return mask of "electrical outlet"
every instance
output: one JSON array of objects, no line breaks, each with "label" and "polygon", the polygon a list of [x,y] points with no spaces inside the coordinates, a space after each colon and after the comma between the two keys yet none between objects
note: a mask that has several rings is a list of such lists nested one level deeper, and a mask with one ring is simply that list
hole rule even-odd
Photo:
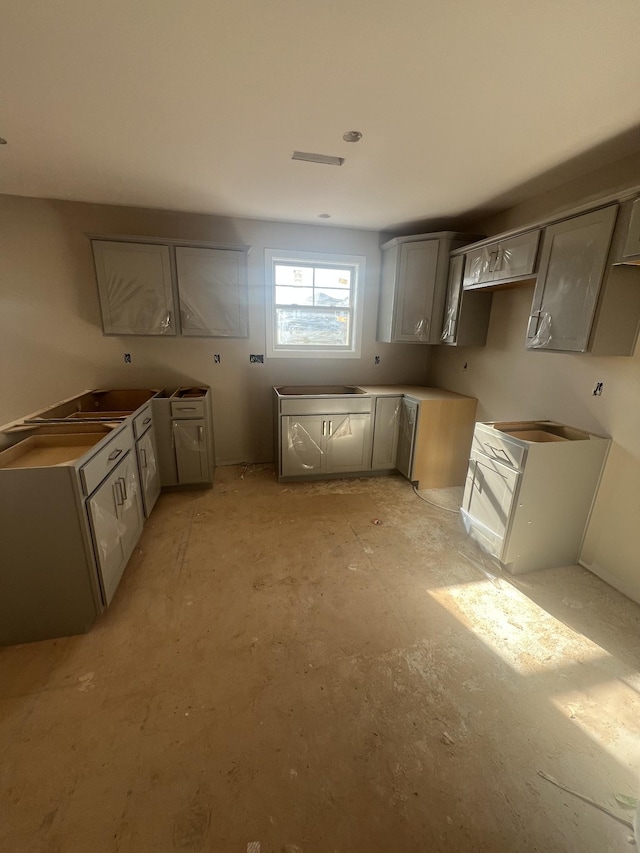
[{"label": "electrical outlet", "polygon": [[377,354],[374,358],[374,363],[375,365],[379,365],[381,361],[381,357],[378,355]]},{"label": "electrical outlet", "polygon": [[464,362],[462,368],[462,372],[468,372],[468,362]]},{"label": "electrical outlet", "polygon": [[131,364],[132,362],[132,357],[130,353],[124,353],[124,363],[127,364]]},{"label": "electrical outlet", "polygon": [[251,354],[250,353],[249,358],[250,363],[264,363],[264,355],[262,354]]},{"label": "electrical outlet", "polygon": [[216,353],[215,355],[214,353],[214,363],[216,364],[220,364],[221,362],[221,355]]},{"label": "electrical outlet", "polygon": [[603,382],[599,381],[601,382],[597,382],[592,393],[593,396],[601,396],[603,392]]}]

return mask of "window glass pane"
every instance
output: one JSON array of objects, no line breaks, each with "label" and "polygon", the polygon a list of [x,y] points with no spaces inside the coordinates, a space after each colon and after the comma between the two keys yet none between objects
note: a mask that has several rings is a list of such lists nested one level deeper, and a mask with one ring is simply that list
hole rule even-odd
[{"label": "window glass pane", "polygon": [[351,270],[327,268],[316,268],[316,275],[315,282],[316,286],[324,288],[350,288],[351,284]]},{"label": "window glass pane", "polygon": [[275,290],[276,294],[276,303],[286,305],[313,305],[313,300],[314,292],[312,288],[280,286],[276,286]]},{"label": "window glass pane", "polygon": [[287,265],[275,264],[274,275],[275,285],[306,286],[312,287],[313,283],[313,267],[308,267]]},{"label": "window glass pane", "polygon": [[329,311],[307,311],[303,309],[283,308],[276,308],[277,330],[277,344],[285,345],[349,346],[349,339],[350,313],[343,310]]},{"label": "window glass pane", "polygon": [[316,288],[315,293],[315,305],[319,306],[344,307],[349,307],[350,303],[350,291],[324,288],[320,289]]}]

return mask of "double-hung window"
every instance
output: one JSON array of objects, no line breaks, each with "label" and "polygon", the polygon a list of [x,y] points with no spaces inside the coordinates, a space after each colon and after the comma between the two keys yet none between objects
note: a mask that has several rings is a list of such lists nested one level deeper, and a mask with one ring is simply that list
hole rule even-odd
[{"label": "double-hung window", "polygon": [[271,250],[265,251],[266,261],[267,303],[267,354],[272,357],[328,357],[349,358],[360,357],[362,320],[362,293],[364,282],[365,258],[358,256]]}]

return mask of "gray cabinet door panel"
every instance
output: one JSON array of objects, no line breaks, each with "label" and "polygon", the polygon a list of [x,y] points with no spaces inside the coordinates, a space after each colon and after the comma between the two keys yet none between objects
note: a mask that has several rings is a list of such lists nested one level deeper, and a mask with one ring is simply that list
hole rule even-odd
[{"label": "gray cabinet door panel", "polygon": [[390,470],[395,469],[396,465],[400,416],[402,397],[378,397],[376,401],[373,439],[372,470]]},{"label": "gray cabinet door panel", "polygon": [[438,240],[403,243],[400,250],[399,280],[402,284],[399,290],[396,308],[394,340],[399,342],[406,341],[410,342],[425,341],[430,338],[433,307],[436,283],[436,274],[439,244]]},{"label": "gray cabinet door panel", "polygon": [[136,450],[140,474],[140,481],[145,516],[149,517],[160,493],[161,487],[155,438],[153,428],[146,431],[136,444]]},{"label": "gray cabinet door panel", "polygon": [[205,336],[244,337],[248,336],[247,305],[246,254],[236,250],[190,247],[175,247],[182,335]]},{"label": "gray cabinet door panel", "polygon": [[527,336],[529,348],[582,352],[587,349],[592,324],[617,214],[618,206],[614,205],[551,226],[546,229],[538,277]]},{"label": "gray cabinet door panel", "polygon": [[[326,417],[318,415],[309,415],[295,416],[281,416],[281,454],[282,476],[295,476],[317,474],[325,471],[325,438],[322,431],[327,429],[325,425]],[[339,418],[344,417],[339,415],[334,417]]]},{"label": "gray cabinet door panel", "polygon": [[326,429],[326,473],[332,473],[362,471],[370,468],[370,436],[371,414],[348,414],[346,415],[330,415],[325,417]]},{"label": "gray cabinet door panel", "polygon": [[397,460],[397,470],[410,480],[413,460],[413,456],[418,409],[417,403],[403,398],[401,409],[398,441]]},{"label": "gray cabinet door panel", "polygon": [[537,252],[540,236],[540,230],[535,230],[501,241],[498,245],[498,250],[493,269],[493,280],[497,281],[534,274]]},{"label": "gray cabinet door panel", "polygon": [[92,240],[104,334],[116,335],[176,335],[169,247],[160,245]]},{"label": "gray cabinet door panel", "polygon": [[640,257],[640,199],[636,199],[633,204],[632,209],[628,233],[623,252],[624,259],[631,258],[636,258]]},{"label": "gray cabinet door panel", "polygon": [[200,483],[208,479],[208,455],[205,431],[205,419],[182,419],[173,421],[173,436],[175,449],[178,480],[179,484]]},{"label": "gray cabinet door panel", "polygon": [[465,253],[465,269],[463,283],[464,287],[475,285],[493,280],[493,265],[497,251],[497,245],[488,245]]},{"label": "gray cabinet door panel", "polygon": [[[489,531],[497,535],[500,541],[504,540],[508,527],[512,503],[515,497],[521,475],[520,473],[486,456],[472,452],[469,467],[469,476],[466,483],[462,506],[467,513]],[[501,553],[494,556],[500,557]]]},{"label": "gray cabinet door panel", "polygon": [[462,284],[462,279],[464,264],[464,255],[458,255],[451,258],[449,267],[447,291],[445,307],[443,327],[440,340],[444,343],[455,343],[458,323],[461,300]]}]

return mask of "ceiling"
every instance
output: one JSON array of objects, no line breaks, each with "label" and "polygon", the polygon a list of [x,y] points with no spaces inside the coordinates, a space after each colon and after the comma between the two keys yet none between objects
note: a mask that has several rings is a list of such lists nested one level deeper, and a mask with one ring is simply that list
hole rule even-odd
[{"label": "ceiling", "polygon": [[[380,0],[67,0],[0,0],[0,133],[9,143],[0,147],[0,193],[387,230],[413,221],[454,219],[469,211],[488,209],[497,198],[518,201],[529,181],[550,172],[561,178],[557,166],[628,132],[638,124],[640,3],[635,0],[540,0],[526,4],[507,0],[398,0],[394,5]],[[294,149],[347,158],[340,168],[290,160]],[[361,131],[360,143],[343,142],[344,131]]]}]

